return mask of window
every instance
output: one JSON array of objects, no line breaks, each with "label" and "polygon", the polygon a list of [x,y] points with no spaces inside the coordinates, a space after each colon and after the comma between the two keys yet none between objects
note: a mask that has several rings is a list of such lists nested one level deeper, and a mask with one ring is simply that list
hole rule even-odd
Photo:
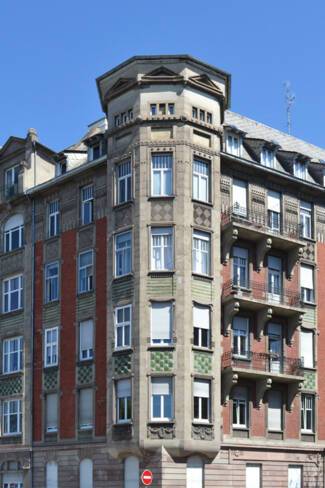
[{"label": "window", "polygon": [[306,163],[299,161],[295,161],[293,167],[293,174],[298,178],[305,180],[307,179],[307,167]]},{"label": "window", "polygon": [[94,160],[98,159],[101,155],[100,147],[100,143],[93,145],[92,148],[92,160]]},{"label": "window", "polygon": [[173,176],[172,172],[173,162],[173,155],[170,153],[156,153],[152,155],[152,196],[168,196],[172,195],[173,191]]},{"label": "window", "polygon": [[261,164],[265,166],[270,168],[274,168],[275,166],[275,156],[274,151],[268,148],[264,147],[261,152]]},{"label": "window", "polygon": [[4,246],[5,252],[9,252],[18,249],[22,247],[24,242],[24,223],[22,215],[15,215],[10,218],[7,221],[4,228]]},{"label": "window", "polygon": [[246,488],[261,488],[261,466],[257,464],[247,464],[246,467]]},{"label": "window", "polygon": [[132,241],[131,232],[124,232],[126,233],[117,234],[115,237],[115,276],[122,276],[131,273],[132,267],[132,259],[131,255],[132,247]]},{"label": "window", "polygon": [[282,431],[282,392],[274,390],[270,390],[268,393],[268,431]]},{"label": "window", "polygon": [[93,358],[93,345],[94,339],[93,334],[94,336],[93,325],[93,320],[88,320],[80,322],[79,328],[80,348],[80,359],[81,361],[85,360],[89,360]]},{"label": "window", "polygon": [[242,357],[247,358],[249,357],[249,319],[244,317],[234,316],[232,325],[233,331],[233,354],[238,357]]},{"label": "window", "polygon": [[88,185],[82,188],[81,189],[81,221],[82,225],[86,225],[92,222],[93,222],[94,198],[93,193],[94,195],[93,186],[94,185]]},{"label": "window", "polygon": [[232,197],[233,213],[239,216],[243,217],[247,217],[247,183],[241,180],[233,179],[232,193]]},{"label": "window", "polygon": [[203,488],[204,472],[204,466],[203,462],[201,458],[197,456],[193,456],[188,458],[187,462],[186,471],[186,488]]},{"label": "window", "polygon": [[3,488],[23,488],[23,474],[21,473],[4,473],[2,482],[3,484]]},{"label": "window", "polygon": [[281,198],[280,193],[273,191],[268,191],[267,199],[268,211],[268,226],[271,230],[276,231],[280,231],[281,219]]},{"label": "window", "polygon": [[269,322],[267,326],[268,340],[269,365],[269,370],[275,373],[279,373],[283,372],[283,340],[282,325],[277,323]]},{"label": "window", "polygon": [[209,275],[210,273],[210,234],[204,232],[198,231],[193,231],[193,243],[192,258],[193,262],[192,264],[194,273]]},{"label": "window", "polygon": [[300,334],[300,353],[302,364],[304,368],[314,368],[315,365],[314,360],[314,332],[311,330],[301,329]]},{"label": "window", "polygon": [[80,389],[79,396],[79,430],[87,430],[92,429],[93,425],[93,390],[90,388]]},{"label": "window", "polygon": [[241,155],[241,138],[237,135],[231,134],[227,134],[226,143],[226,152],[235,156],[240,157]]},{"label": "window", "polygon": [[133,119],[133,109],[129,109],[127,113],[128,115],[127,114],[128,121],[134,120]]},{"label": "window", "polygon": [[131,346],[131,334],[132,312],[132,308],[131,304],[126,306],[118,307],[115,310],[115,348],[126,348]]},{"label": "window", "polygon": [[49,203],[48,206],[48,235],[49,237],[53,237],[58,235],[60,231],[60,217],[59,200],[55,200],[55,201]]},{"label": "window", "polygon": [[282,294],[282,262],[281,258],[274,256],[269,255],[268,258],[268,299],[278,302],[280,301]]},{"label": "window", "polygon": [[131,385],[131,379],[125,379],[117,381],[116,386],[116,419],[117,423],[121,423],[130,422],[132,415],[132,408]]},{"label": "window", "polygon": [[192,118],[196,118],[197,120],[198,116],[198,109],[196,107],[192,107]]},{"label": "window", "polygon": [[301,237],[304,238],[310,239],[312,236],[312,206],[311,204],[307,202],[301,201],[300,204],[300,225]]},{"label": "window", "polygon": [[154,344],[161,344],[159,345],[170,344],[172,341],[172,334],[173,312],[173,306],[171,302],[153,302],[151,305],[151,343]]},{"label": "window", "polygon": [[44,351],[45,357],[44,359],[45,367],[58,365],[58,327],[51,328],[45,329],[45,344]]},{"label": "window", "polygon": [[211,113],[207,112],[207,122],[208,124],[212,124],[212,119],[213,121],[212,115]]},{"label": "window", "polygon": [[52,461],[46,463],[46,488],[58,488],[58,466],[56,462]]},{"label": "window", "polygon": [[210,382],[205,380],[194,380],[193,386],[194,404],[194,420],[201,422],[209,422],[210,416]]},{"label": "window", "polygon": [[175,113],[175,107],[174,103],[169,103],[168,106],[168,115],[174,115]]},{"label": "window", "polygon": [[171,378],[158,377],[160,378],[151,378],[151,416],[152,420],[158,420],[167,421],[172,419],[173,415],[173,405],[172,382]]},{"label": "window", "polygon": [[13,338],[7,339],[3,341],[3,374],[7,374],[16,372],[22,370],[23,366],[23,337],[15,337]]},{"label": "window", "polygon": [[5,186],[6,196],[9,197],[16,195],[18,192],[18,178],[20,169],[19,165],[16,165],[6,170],[5,175]]},{"label": "window", "polygon": [[119,115],[115,115],[114,118],[114,126],[117,127],[119,126],[121,122],[120,121],[120,115],[118,114]]},{"label": "window", "polygon": [[150,112],[151,116],[156,116],[157,114],[157,105],[155,104],[151,104],[150,107]]},{"label": "window", "polygon": [[46,265],[45,271],[46,289],[46,302],[48,303],[59,299],[59,266],[58,262],[50,263],[51,264]]},{"label": "window", "polygon": [[80,488],[93,488],[93,463],[91,459],[83,459],[80,464],[79,472],[80,480]]},{"label": "window", "polygon": [[132,197],[132,176],[131,161],[129,160],[124,162],[117,165],[117,204],[121,204],[125,202],[130,201]]},{"label": "window", "polygon": [[314,429],[314,395],[302,394],[301,397],[301,431],[306,432],[312,433]]},{"label": "window", "polygon": [[302,466],[293,465],[288,467],[288,488],[302,488]]},{"label": "window", "polygon": [[248,406],[247,393],[247,389],[243,387],[235,387],[232,394],[233,398],[232,400],[233,404],[233,417],[232,421],[233,425],[233,428],[237,428],[239,429],[243,428],[247,428],[248,424]]},{"label": "window", "polygon": [[237,286],[243,288],[249,288],[249,283],[248,260],[248,251],[247,249],[235,246],[233,249],[233,282],[234,286]]},{"label": "window", "polygon": [[55,170],[55,176],[58,177],[65,174],[67,171],[67,162],[65,158],[64,160],[57,162],[56,161]]},{"label": "window", "polygon": [[93,251],[89,250],[79,254],[79,292],[82,293],[91,291],[93,288]]},{"label": "window", "polygon": [[170,227],[151,227],[151,269],[156,271],[167,270],[173,270],[173,229]]},{"label": "window", "polygon": [[313,303],[314,301],[314,267],[302,264],[301,263],[300,270],[300,276],[301,298],[304,303],[305,302]]},{"label": "window", "polygon": [[199,111],[199,117],[201,122],[205,122],[205,111],[201,109]]},{"label": "window", "polygon": [[210,202],[210,163],[198,159],[194,159],[193,164],[193,199],[198,200],[205,202]]},{"label": "window", "polygon": [[2,427],[3,435],[10,435],[21,434],[22,430],[22,419],[21,404],[21,400],[14,399],[12,400],[4,400],[2,404]]},{"label": "window", "polygon": [[131,457],[127,457],[124,461],[124,488],[139,488],[140,473],[139,460],[139,459],[133,456],[129,456]]},{"label": "window", "polygon": [[195,304],[193,307],[193,318],[194,338],[193,342],[195,346],[208,348],[210,345],[210,332],[211,328],[210,323],[210,309],[209,307],[197,305]]},{"label": "window", "polygon": [[9,278],[3,281],[3,309],[4,313],[11,312],[23,308],[23,279],[22,275]]},{"label": "window", "polygon": [[58,397],[57,393],[53,393],[51,394],[47,394],[45,399],[46,405],[46,432],[50,433],[53,432],[57,432],[58,428]]},{"label": "window", "polygon": [[158,108],[159,115],[163,115],[162,116],[166,115],[166,104],[162,103],[160,103],[158,107]]}]

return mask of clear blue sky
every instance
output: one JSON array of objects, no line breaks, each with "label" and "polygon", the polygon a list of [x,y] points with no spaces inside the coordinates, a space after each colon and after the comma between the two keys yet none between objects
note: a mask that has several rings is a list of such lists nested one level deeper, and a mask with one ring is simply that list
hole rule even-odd
[{"label": "clear blue sky", "polygon": [[285,113],[283,81],[290,80],[296,97],[296,103],[293,109],[293,134],[325,148],[325,2],[321,0],[305,2],[301,0],[274,0],[270,2],[259,0],[207,0],[199,2],[179,0],[152,1],[146,0],[126,0],[118,2],[107,0],[86,1],[82,0],[28,1],[2,0],[0,8],[0,146],[10,135],[25,136],[28,127],[35,127],[43,143],[58,151],[76,141],[85,131],[87,124],[102,116],[95,81],[97,76],[135,54],[189,53],[232,73],[232,110],[236,111],[280,129],[285,130]]}]

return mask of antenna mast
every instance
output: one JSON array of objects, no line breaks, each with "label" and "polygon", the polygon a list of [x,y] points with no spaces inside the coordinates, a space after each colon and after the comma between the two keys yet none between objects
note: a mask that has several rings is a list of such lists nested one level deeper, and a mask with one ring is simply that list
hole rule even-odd
[{"label": "antenna mast", "polygon": [[291,89],[291,84],[289,81],[285,81],[287,82],[284,82],[285,94],[286,109],[287,115],[287,130],[288,134],[291,134],[292,124],[292,107],[294,103],[296,98]]}]

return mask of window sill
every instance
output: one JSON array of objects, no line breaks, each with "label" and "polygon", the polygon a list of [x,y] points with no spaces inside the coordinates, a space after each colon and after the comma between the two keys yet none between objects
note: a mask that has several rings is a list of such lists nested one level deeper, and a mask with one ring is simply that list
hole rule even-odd
[{"label": "window sill", "polygon": [[3,251],[0,256],[2,257],[6,257],[13,256],[20,254],[25,250],[25,245],[10,251]]},{"label": "window sill", "polygon": [[21,314],[24,310],[24,308],[19,308],[21,309],[13,310],[15,311],[2,312],[2,316],[8,317],[17,315]]},{"label": "window sill", "polygon": [[53,242],[57,241],[60,237],[60,233],[57,234],[52,236],[48,236],[43,240],[47,243]]},{"label": "window sill", "polygon": [[58,364],[54,364],[56,365],[45,365],[44,364],[43,369],[47,371],[50,370],[55,371],[53,370],[58,370],[59,368]]},{"label": "window sill", "polygon": [[213,281],[214,279],[215,278],[211,275],[208,275],[195,272],[192,272],[192,276],[198,278],[203,279],[209,281]]},{"label": "window sill", "polygon": [[123,275],[118,276],[114,276],[113,280],[113,284],[114,282],[123,281],[124,278],[125,280],[134,276],[133,272],[128,272],[130,273],[127,273]]},{"label": "window sill", "polygon": [[116,348],[113,350],[113,354],[114,356],[123,355],[128,353],[132,353],[133,352],[133,348],[130,346],[131,347],[120,348]]},{"label": "window sill", "polygon": [[147,422],[147,424],[152,425],[158,425],[162,424],[166,425],[166,424],[170,425],[174,425],[175,424],[175,420],[173,419],[152,419]]},{"label": "window sill", "polygon": [[124,421],[118,421],[113,423],[113,427],[127,426],[131,426],[133,425],[133,421],[131,420],[126,420]]},{"label": "window sill", "polygon": [[214,349],[210,347],[206,347],[200,346],[192,345],[192,349],[193,351],[204,352],[211,353],[211,355],[214,351]]},{"label": "window sill", "polygon": [[80,222],[79,224],[79,228],[80,228],[84,229],[88,227],[90,228],[94,226],[95,220],[92,221],[87,223],[84,223]]},{"label": "window sill", "polygon": [[92,359],[79,359],[77,362],[77,366],[92,365],[94,362],[94,358],[90,358]]},{"label": "window sill", "polygon": [[199,425],[213,427],[214,424],[208,420],[206,422],[205,420],[193,419],[192,421],[192,425],[198,426]]},{"label": "window sill", "polygon": [[148,201],[163,200],[171,200],[175,199],[176,195],[174,194],[170,195],[152,195],[148,197]]},{"label": "window sill", "polygon": [[170,270],[152,270],[148,271],[148,276],[152,276],[156,275],[163,276],[172,276],[177,271],[174,269]]},{"label": "window sill", "polygon": [[94,426],[90,425],[92,426],[88,426],[80,427],[80,425],[78,429],[79,431],[80,432],[88,432],[93,430]]},{"label": "window sill", "polygon": [[192,203],[198,203],[196,204],[206,205],[207,207],[211,207],[211,208],[213,207],[213,203],[211,202],[203,201],[196,199],[192,198]]},{"label": "window sill", "polygon": [[315,372],[317,371],[317,366],[311,367],[306,367],[302,366],[302,368],[304,371],[308,371]]},{"label": "window sill", "polygon": [[20,371],[16,371],[3,373],[0,375],[0,379],[3,380],[4,380],[9,377],[12,378],[16,376],[17,377],[19,377],[23,375],[23,370],[18,370]]},{"label": "window sill", "polygon": [[150,344],[149,343],[148,348],[149,352],[151,350],[174,350],[176,346],[176,344],[174,343],[170,344]]},{"label": "window sill", "polygon": [[246,426],[234,426],[233,424],[232,429],[234,431],[242,431],[249,432],[249,428]]},{"label": "window sill", "polygon": [[317,305],[314,300],[313,302],[301,300],[301,303],[304,305],[311,306],[309,307],[315,308]]},{"label": "window sill", "polygon": [[134,199],[133,199],[120,203],[114,204],[112,208],[114,209],[112,210],[117,210],[122,209],[126,207],[132,206],[134,203]]},{"label": "window sill", "polygon": [[77,294],[77,298],[82,298],[86,297],[91,296],[94,294],[95,290],[93,289],[89,291],[79,292]]},{"label": "window sill", "polygon": [[46,308],[49,308],[57,306],[60,302],[60,300],[58,299],[50,301],[47,302],[44,302],[43,306]]}]

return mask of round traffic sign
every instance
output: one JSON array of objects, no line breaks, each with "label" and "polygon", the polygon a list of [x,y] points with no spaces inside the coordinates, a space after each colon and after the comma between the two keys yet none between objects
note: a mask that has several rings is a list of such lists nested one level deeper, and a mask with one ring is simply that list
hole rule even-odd
[{"label": "round traffic sign", "polygon": [[153,475],[151,471],[149,470],[145,470],[142,472],[141,479],[142,483],[147,486],[151,485],[153,480]]}]

